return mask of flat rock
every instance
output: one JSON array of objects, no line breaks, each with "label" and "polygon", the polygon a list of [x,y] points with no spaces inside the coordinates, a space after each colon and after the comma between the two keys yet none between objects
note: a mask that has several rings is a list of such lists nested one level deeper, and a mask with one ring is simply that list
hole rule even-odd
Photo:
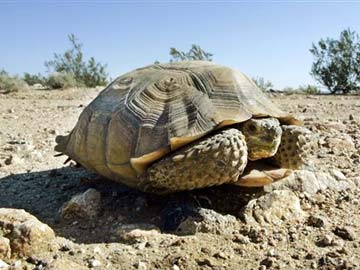
[{"label": "flat rock", "polygon": [[278,225],[289,219],[302,219],[305,215],[301,208],[299,199],[292,191],[286,190],[275,190],[256,199],[251,200],[243,209],[242,214],[245,223],[250,224],[257,224],[264,225],[268,224],[273,225]]},{"label": "flat rock", "polygon": [[210,209],[201,208],[197,208],[193,211],[197,214],[190,215],[183,220],[178,226],[175,230],[177,234],[182,235],[186,235],[200,233],[225,234],[232,234],[239,227],[239,223],[234,216],[227,214],[228,215],[223,215],[215,211]]},{"label": "flat rock", "polygon": [[144,223],[138,223],[134,224],[122,224],[120,225],[114,230],[114,234],[120,238],[120,240],[131,243],[135,243],[140,242],[147,241],[153,238],[155,238],[161,236],[160,229],[156,226],[152,224]]},{"label": "flat rock", "polygon": [[96,189],[90,188],[83,193],[73,196],[69,201],[64,204],[60,210],[60,215],[64,220],[81,219],[93,219],[98,215],[101,208],[101,195]]},{"label": "flat rock", "polygon": [[41,222],[35,217],[23,210],[7,208],[0,208],[0,232],[2,232],[3,236],[10,240],[11,254],[12,257],[24,257],[45,251],[50,248],[51,242],[55,237],[53,230],[47,225]]},{"label": "flat rock", "polygon": [[354,188],[355,184],[347,179],[340,171],[332,168],[329,172],[319,172],[307,170],[297,170],[295,171],[287,177],[279,181],[273,183],[264,187],[265,192],[270,192],[274,190],[289,190],[302,192],[306,192],[309,194],[314,194],[321,190],[329,189],[338,191],[343,190],[350,188]]}]

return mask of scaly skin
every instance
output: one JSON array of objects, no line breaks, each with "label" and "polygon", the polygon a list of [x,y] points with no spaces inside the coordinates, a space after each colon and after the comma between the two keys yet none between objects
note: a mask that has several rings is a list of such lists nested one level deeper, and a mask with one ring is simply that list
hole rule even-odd
[{"label": "scaly skin", "polygon": [[252,119],[242,124],[229,129],[222,130],[212,135],[206,137],[174,152],[151,165],[147,170],[146,174],[141,177],[140,188],[149,192],[164,193],[205,187],[227,183],[236,182],[245,169],[248,159],[252,160],[269,157],[275,154],[281,139],[281,130],[279,120],[271,118],[264,119]]},{"label": "scaly skin", "polygon": [[297,169],[306,164],[309,160],[309,158],[314,150],[317,146],[317,142],[311,132],[311,131],[304,127],[289,125],[285,125],[287,126],[282,126],[283,134],[282,133],[281,143],[278,150],[274,156],[269,160],[274,164],[282,168]]},{"label": "scaly skin", "polygon": [[180,149],[158,161],[148,168],[146,174],[141,177],[140,185],[141,189],[149,192],[164,193],[206,187],[236,181],[245,168],[247,163],[247,148],[244,136],[238,129],[228,129],[222,130],[217,133]]}]

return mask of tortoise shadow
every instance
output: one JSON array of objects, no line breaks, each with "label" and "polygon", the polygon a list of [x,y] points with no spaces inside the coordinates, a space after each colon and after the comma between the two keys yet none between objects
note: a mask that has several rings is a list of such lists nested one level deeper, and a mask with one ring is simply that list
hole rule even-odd
[{"label": "tortoise shadow", "polygon": [[[164,220],[164,211],[177,205],[184,205],[207,208],[223,214],[228,214],[239,216],[240,211],[251,198],[258,197],[261,193],[260,189],[252,189],[226,185],[166,195],[158,195],[145,193],[105,179],[82,168],[68,166],[58,169],[10,175],[0,179],[0,207],[23,209],[35,216],[40,220],[52,227],[58,236],[64,237],[78,243],[106,243],[115,241],[111,232],[117,227],[124,224],[151,224],[158,226],[161,230],[166,231],[164,224],[169,224],[169,220]],[[76,194],[83,192],[90,188],[94,188],[101,193],[102,201],[101,215],[94,220],[80,220],[64,221],[60,219],[59,210],[61,206]]]}]

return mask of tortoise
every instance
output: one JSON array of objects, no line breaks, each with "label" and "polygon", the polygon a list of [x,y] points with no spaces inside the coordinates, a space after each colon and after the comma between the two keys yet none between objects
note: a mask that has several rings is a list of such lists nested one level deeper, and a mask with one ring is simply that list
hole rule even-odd
[{"label": "tortoise", "polygon": [[[68,136],[57,136],[55,150],[68,156],[85,167],[109,179],[146,191],[158,193],[167,193],[229,183],[246,186],[261,186],[286,176],[290,171],[303,165],[309,152],[309,130],[301,126],[301,121],[279,109],[246,75],[234,69],[206,61],[184,61],[150,65],[127,73],[117,78],[102,91],[82,112],[76,125]],[[266,161],[272,167],[259,167],[256,160]]]}]

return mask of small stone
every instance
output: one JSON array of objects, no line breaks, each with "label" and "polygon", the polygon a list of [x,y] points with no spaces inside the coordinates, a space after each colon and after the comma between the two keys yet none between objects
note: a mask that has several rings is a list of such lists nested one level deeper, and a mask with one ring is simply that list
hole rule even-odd
[{"label": "small stone", "polygon": [[305,259],[310,260],[315,259],[315,255],[311,253],[307,253],[309,254],[306,254]]},{"label": "small stone", "polygon": [[172,268],[174,270],[180,270],[180,267],[178,265],[174,264]]},{"label": "small stone", "polygon": [[145,262],[139,261],[139,262],[135,264],[135,267],[139,270],[147,270],[148,268],[147,269],[147,264]]},{"label": "small stone", "polygon": [[213,267],[214,265],[208,258],[204,258],[206,259],[198,260],[197,263],[199,266],[206,266]]},{"label": "small stone", "polygon": [[263,265],[267,267],[268,268],[269,268],[273,265],[274,261],[274,258],[268,257],[264,259],[260,262],[260,265]]},{"label": "small stone", "polygon": [[4,164],[7,165],[11,165],[13,161],[13,156],[10,155],[10,156],[5,159]]},{"label": "small stone", "polygon": [[225,260],[226,258],[227,260],[227,255],[226,257],[225,253],[221,252],[218,252],[214,254],[213,257]]},{"label": "small stone", "polygon": [[309,216],[309,217],[307,221],[307,224],[313,227],[321,228],[325,226],[326,222],[325,218],[320,216],[313,215]]},{"label": "small stone", "polygon": [[273,249],[270,249],[266,254],[266,256],[273,257],[279,257],[279,255],[277,251]]},{"label": "small stone", "polygon": [[356,239],[356,235],[353,229],[349,227],[345,226],[347,227],[336,227],[334,231],[334,234],[340,237],[345,240],[354,241]]},{"label": "small stone", "polygon": [[89,262],[89,267],[92,268],[100,267],[101,266],[101,262],[98,260],[94,259],[90,259]]},{"label": "small stone", "polygon": [[318,245],[324,247],[331,246],[333,241],[333,237],[329,235],[324,235],[324,237],[323,235],[319,241],[318,240]]},{"label": "small stone", "polygon": [[246,236],[240,235],[241,234],[238,234],[234,235],[234,236],[232,240],[233,242],[243,244],[248,244],[250,243],[250,239]]},{"label": "small stone", "polygon": [[65,203],[60,210],[61,217],[66,220],[77,219],[92,219],[96,217],[99,213],[101,206],[101,194],[96,190],[91,188],[84,192],[85,193],[78,194],[71,198],[71,200]]},{"label": "small stone", "polygon": [[354,120],[354,116],[351,114],[349,114],[349,120]]},{"label": "small stone", "polygon": [[125,241],[131,244],[144,242],[146,243],[151,240],[154,239],[158,238],[160,234],[160,229],[156,226],[152,224],[144,223],[136,223],[134,224],[123,224],[118,227],[114,229],[114,234],[118,236],[121,240]]},{"label": "small stone", "polygon": [[0,269],[8,269],[9,265],[7,263],[0,259]]}]

